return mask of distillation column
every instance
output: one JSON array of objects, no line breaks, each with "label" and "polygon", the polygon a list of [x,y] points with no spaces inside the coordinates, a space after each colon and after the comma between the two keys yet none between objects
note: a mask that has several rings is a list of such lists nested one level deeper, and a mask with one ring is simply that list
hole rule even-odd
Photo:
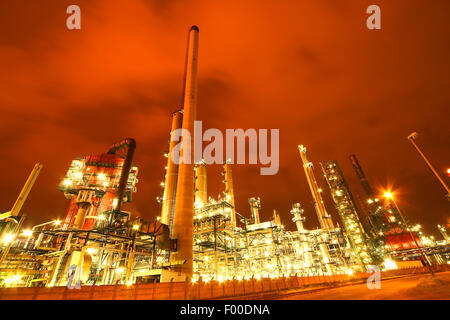
[{"label": "distillation column", "polygon": [[224,164],[223,169],[224,169],[223,173],[224,177],[225,190],[224,192],[226,197],[226,201],[230,204],[231,204],[233,208],[231,210],[231,225],[235,227],[236,225],[235,203],[234,194],[234,190],[231,165],[229,161],[228,161]]},{"label": "distillation column", "polygon": [[196,208],[200,208],[207,204],[208,200],[207,195],[207,169],[206,164],[203,160],[201,161],[195,165],[195,200],[194,204]]},{"label": "distillation column", "polygon": [[[322,198],[320,192],[321,192],[318,186],[314,175],[313,168],[313,164],[309,162],[306,156],[306,148],[302,145],[297,146],[302,160],[305,173],[314,200],[314,204],[318,218],[321,228],[325,231],[330,231],[334,228],[331,216],[327,212]],[[331,262],[331,258],[328,249],[326,235],[320,237],[319,247],[322,255],[323,261],[326,267],[328,274],[332,275],[334,272]]]},{"label": "distillation column", "polygon": [[369,254],[369,250],[366,243],[366,236],[359,220],[358,213],[351,194],[342,172],[337,162],[338,161],[329,161],[325,163],[321,163],[321,166],[332,195],[335,205],[343,224],[348,238],[356,258],[356,262],[365,270],[364,265],[372,263],[372,259]]},{"label": "distillation column", "polygon": [[182,127],[182,109],[173,113],[171,131],[170,135],[169,150],[167,162],[167,169],[164,184],[164,192],[162,201],[161,216],[161,223],[168,225],[171,230],[172,228],[173,213],[175,206],[175,200],[177,179],[178,169],[178,165],[172,161],[172,156],[173,148],[176,146],[177,142],[171,138],[174,131]]},{"label": "distillation column", "polygon": [[296,225],[298,231],[300,235],[300,238],[302,249],[304,268],[311,268],[313,263],[313,259],[311,250],[308,239],[308,232],[304,229],[303,222],[306,219],[303,215],[304,211],[301,207],[300,203],[296,203],[292,205],[292,209],[290,212],[293,216],[292,220]]},{"label": "distillation column", "polygon": [[314,204],[321,228],[328,230],[333,229],[333,225],[331,216],[327,212],[318,187],[313,171],[313,163],[309,162],[306,156],[306,148],[302,145],[298,146],[299,151],[303,164],[304,169],[311,192],[314,200]]},{"label": "distillation column", "polygon": [[252,198],[248,199],[254,223],[255,224],[259,224],[260,222],[259,210],[261,209],[260,200],[259,196],[258,198]]},{"label": "distillation column", "polygon": [[194,122],[196,117],[197,97],[197,80],[198,58],[199,36],[199,30],[197,26],[191,26],[189,33],[188,47],[185,76],[183,119],[182,127],[184,131],[181,138],[182,148],[180,155],[180,164],[178,170],[175,211],[173,221],[173,226],[172,237],[178,240],[178,245],[177,252],[171,255],[171,261],[175,264],[179,261],[185,261],[178,270],[190,280],[193,272],[193,221],[194,199],[194,180],[193,153],[188,146],[194,146]]}]

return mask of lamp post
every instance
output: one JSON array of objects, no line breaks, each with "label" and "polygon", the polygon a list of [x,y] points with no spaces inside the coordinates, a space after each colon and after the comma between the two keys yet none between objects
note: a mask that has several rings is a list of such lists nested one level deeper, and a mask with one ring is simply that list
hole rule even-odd
[{"label": "lamp post", "polygon": [[391,200],[395,207],[408,231],[416,246],[421,255],[424,262],[428,268],[432,276],[434,276],[434,274],[431,267],[426,258],[411,230],[402,213],[395,201],[393,196],[391,192],[385,192],[385,197]]},{"label": "lamp post", "polygon": [[417,150],[424,160],[446,190],[447,194],[446,195],[447,198],[450,202],[450,190],[449,188],[442,179],[436,171],[428,160],[415,142],[415,140],[418,136],[418,132],[414,132],[408,136],[407,139],[410,140],[410,141]]}]

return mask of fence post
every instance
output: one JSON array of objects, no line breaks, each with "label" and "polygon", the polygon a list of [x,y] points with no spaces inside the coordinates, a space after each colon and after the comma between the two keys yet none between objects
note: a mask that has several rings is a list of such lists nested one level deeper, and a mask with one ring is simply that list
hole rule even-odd
[{"label": "fence post", "polygon": [[155,278],[153,283],[152,290],[152,300],[154,300],[155,295],[155,291],[156,283],[157,279]]},{"label": "fence post", "polygon": [[135,284],[135,289],[134,300],[137,300],[138,292],[138,283]]},{"label": "fence post", "polygon": [[225,295],[225,285],[223,281],[222,283],[222,297],[226,296]]},{"label": "fence post", "polygon": [[171,300],[172,295],[173,279],[175,278],[171,278],[169,288],[169,296],[168,300]]},{"label": "fence post", "polygon": [[185,281],[184,290],[184,300],[186,300],[187,296],[187,290],[188,280],[186,277]]},{"label": "fence post", "polygon": [[95,287],[95,284],[93,284],[91,290],[90,295],[90,299],[93,300]]},{"label": "fence post", "polygon": [[[31,300],[36,300],[39,292],[40,288],[41,287],[37,286],[33,296],[33,299]],[[63,300],[65,300],[65,291],[63,295]],[[66,290],[68,289],[66,286]]]},{"label": "fence post", "polygon": [[118,285],[117,282],[115,286],[114,284],[113,297],[112,295],[112,300],[116,300],[116,297]]}]

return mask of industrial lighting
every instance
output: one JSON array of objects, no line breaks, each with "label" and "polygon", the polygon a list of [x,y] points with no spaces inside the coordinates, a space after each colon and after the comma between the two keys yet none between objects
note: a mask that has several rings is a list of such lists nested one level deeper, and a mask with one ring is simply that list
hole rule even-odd
[{"label": "industrial lighting", "polygon": [[393,194],[390,192],[385,192],[384,196],[389,199],[392,199],[393,198]]},{"label": "industrial lighting", "polygon": [[72,180],[68,179],[65,179],[63,182],[64,186],[68,187],[69,186],[72,184]]},{"label": "industrial lighting", "polygon": [[57,219],[57,220],[54,221],[55,226],[59,226],[61,223],[61,221]]},{"label": "industrial lighting", "polygon": [[389,259],[386,259],[383,263],[384,266],[386,270],[392,270],[397,269],[397,265],[396,264],[393,260]]},{"label": "industrial lighting", "polygon": [[347,269],[346,272],[349,276],[353,275],[353,270],[351,269]]},{"label": "industrial lighting", "polygon": [[30,230],[24,230],[23,233],[24,236],[29,237],[34,233]]},{"label": "industrial lighting", "polygon": [[86,252],[91,255],[96,253],[98,251],[96,249],[92,248],[88,248],[87,247]]},{"label": "industrial lighting", "polygon": [[117,268],[116,271],[119,275],[120,274],[125,270],[122,268]]},{"label": "industrial lighting", "polygon": [[139,225],[135,224],[133,226],[133,230],[138,230],[139,229]]},{"label": "industrial lighting", "polygon": [[8,244],[13,240],[14,236],[14,235],[10,233],[10,234],[5,235],[3,239],[3,243],[6,244]]}]

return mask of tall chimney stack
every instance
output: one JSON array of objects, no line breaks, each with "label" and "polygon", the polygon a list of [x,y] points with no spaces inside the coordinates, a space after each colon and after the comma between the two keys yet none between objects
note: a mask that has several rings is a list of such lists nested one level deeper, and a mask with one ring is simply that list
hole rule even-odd
[{"label": "tall chimney stack", "polygon": [[232,174],[232,170],[231,166],[230,161],[227,160],[223,167],[224,169],[223,176],[224,174],[225,193],[224,191],[226,198],[227,202],[233,206],[231,213],[231,225],[236,226],[235,202],[234,195],[234,190]]},{"label": "tall chimney stack", "polygon": [[172,118],[172,123],[169,144],[169,152],[167,162],[167,167],[164,185],[164,192],[162,201],[161,218],[161,223],[168,225],[171,230],[172,228],[173,216],[175,205],[175,200],[177,180],[178,169],[178,165],[172,161],[172,152],[178,141],[172,141],[171,137],[174,131],[182,127],[182,121],[183,115],[182,109],[173,113]]},{"label": "tall chimney stack", "polygon": [[356,156],[357,155],[351,155],[349,158],[356,173],[364,190],[365,191],[368,198],[373,198],[374,194],[373,190],[370,185],[367,178],[364,173],[361,166],[360,165]]},{"label": "tall chimney stack", "polygon": [[[179,268],[179,271],[185,275],[189,281],[192,277],[193,271],[193,221],[194,199],[194,176],[193,153],[190,149],[182,148],[180,155],[181,162],[178,169],[178,173],[175,208],[173,224],[172,238],[177,239],[177,251],[171,255],[171,262],[186,260]],[[182,128],[184,129],[181,139],[182,146],[187,146],[186,139],[190,139],[189,147],[194,145],[194,122],[196,118],[197,94],[197,80],[198,58],[199,36],[199,30],[197,26],[192,26],[189,32],[188,47],[185,74],[185,79]]]}]

